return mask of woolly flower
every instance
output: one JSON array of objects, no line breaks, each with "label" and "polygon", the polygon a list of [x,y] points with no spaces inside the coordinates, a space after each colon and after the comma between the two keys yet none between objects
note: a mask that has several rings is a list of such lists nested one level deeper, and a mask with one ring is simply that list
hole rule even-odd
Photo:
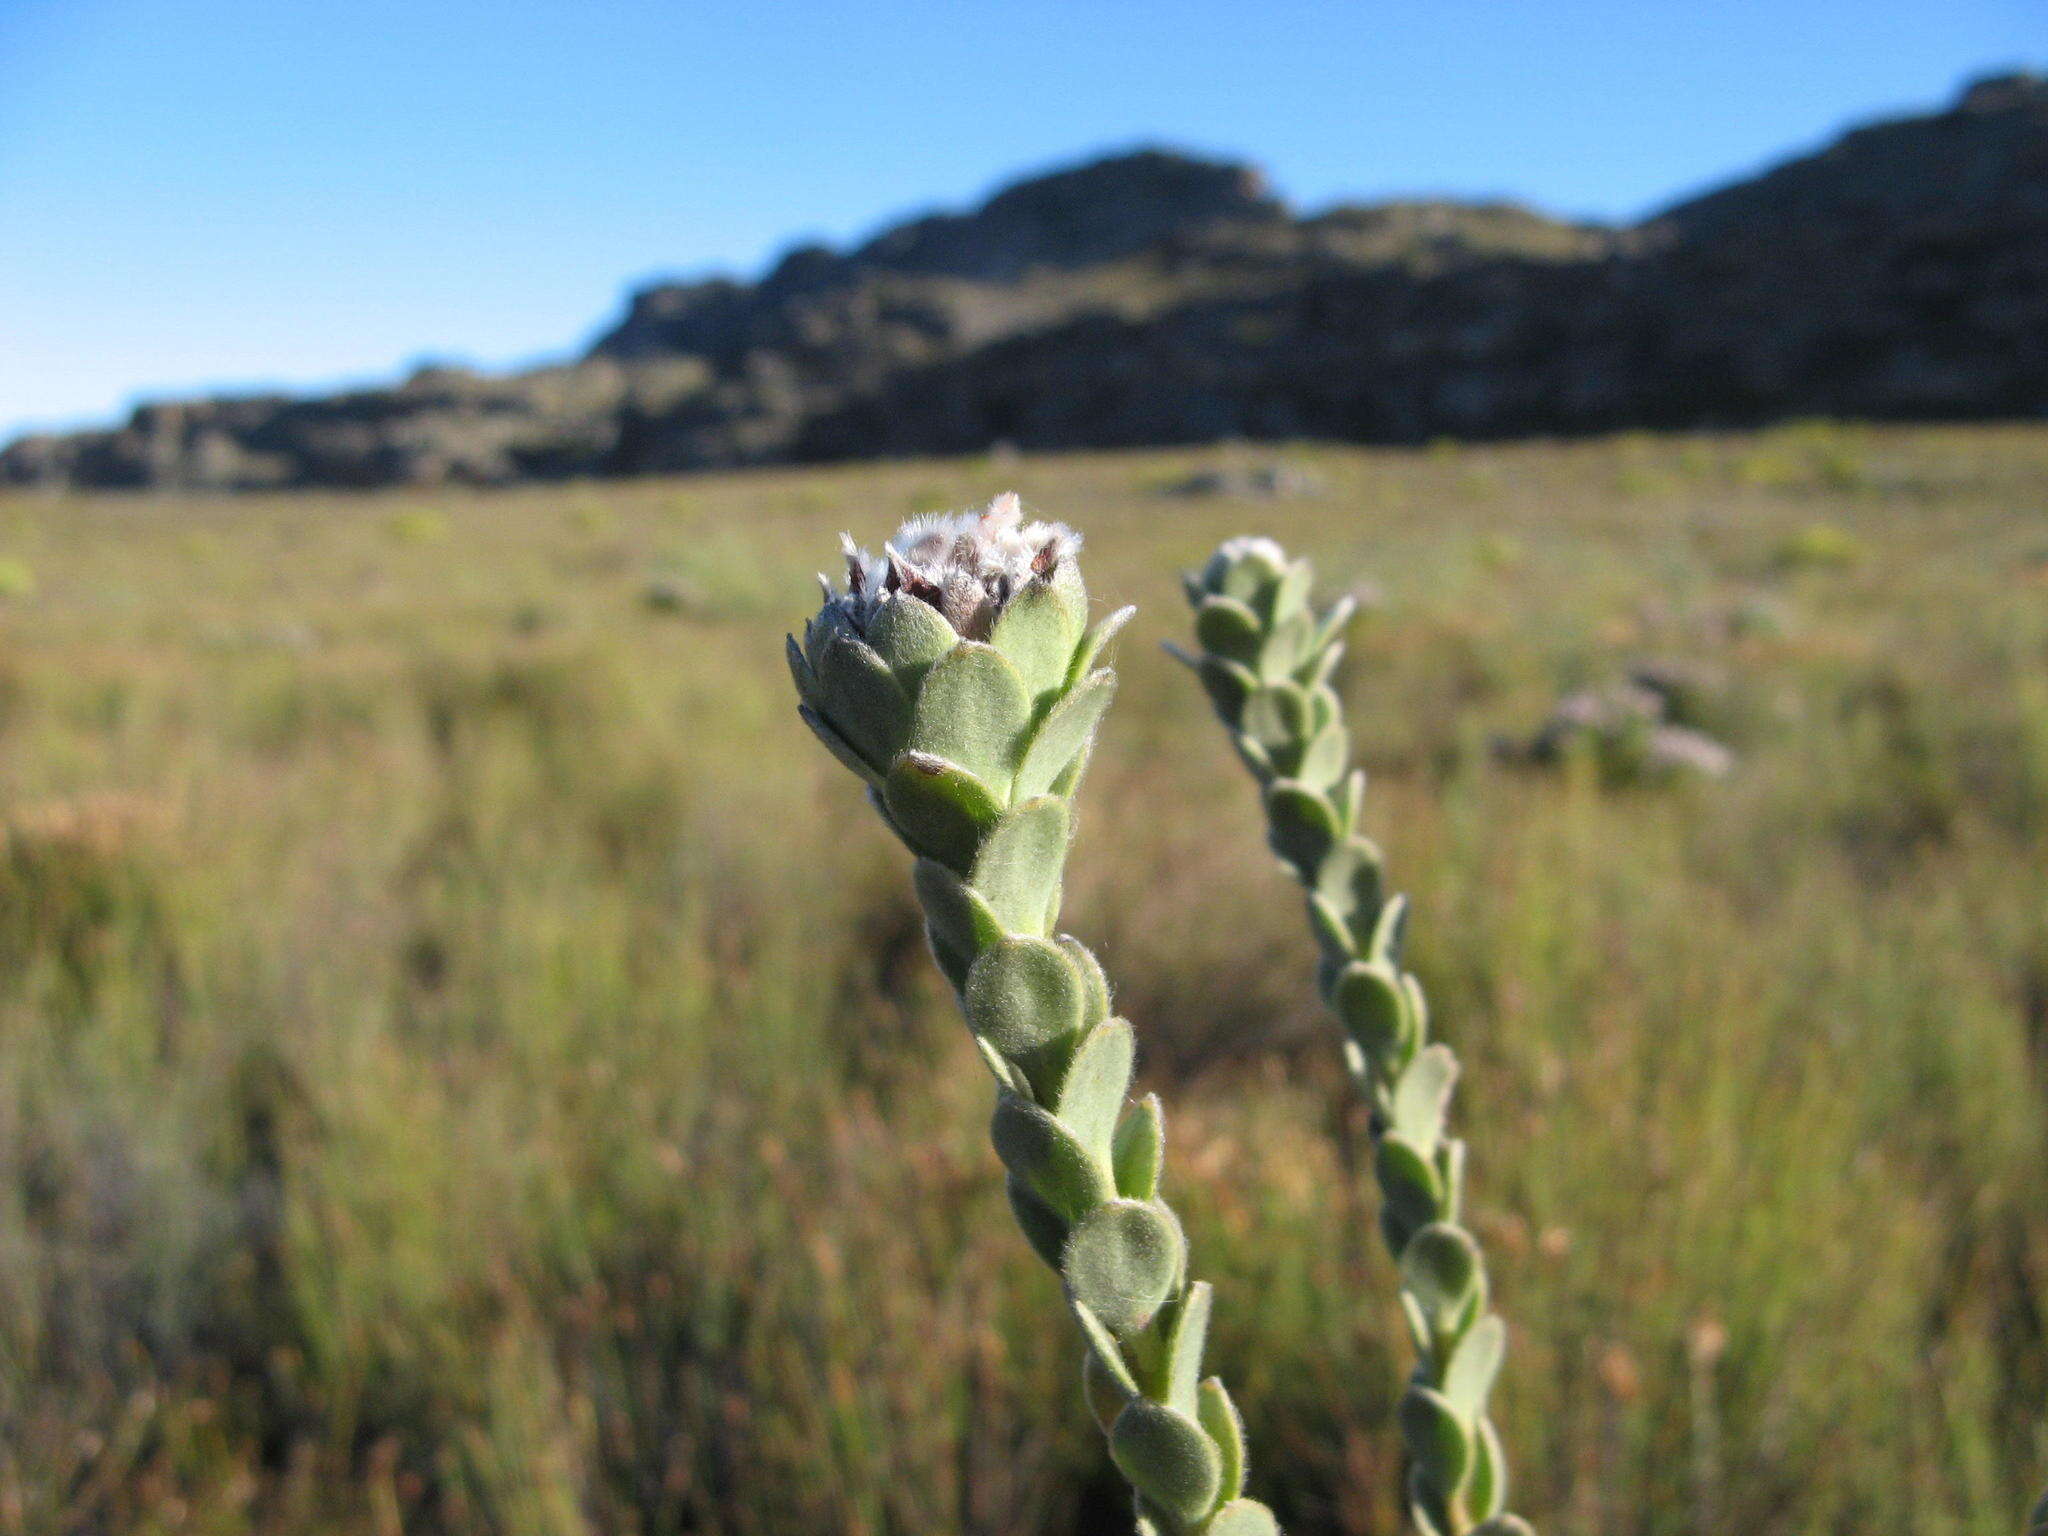
[{"label": "woolly flower", "polygon": [[1272,538],[1261,536],[1239,536],[1225,540],[1216,552],[1228,562],[1234,563],[1253,555],[1258,555],[1278,566],[1285,565],[1287,557],[1282,547]]},{"label": "woolly flower", "polygon": [[987,640],[996,619],[1014,595],[1033,582],[1047,582],[1079,551],[1081,538],[1073,529],[1056,522],[1025,522],[1017,495],[1004,493],[979,512],[919,515],[906,521],[876,558],[842,535],[848,589],[841,594],[821,575],[828,607],[863,635],[884,601],[901,591],[936,607],[960,637]]},{"label": "woolly flower", "polygon": [[1211,593],[1239,590],[1247,582],[1256,585],[1264,578],[1277,576],[1287,563],[1287,556],[1279,544],[1270,538],[1255,536],[1240,536],[1224,541],[1208,560],[1196,583],[1201,590]]}]

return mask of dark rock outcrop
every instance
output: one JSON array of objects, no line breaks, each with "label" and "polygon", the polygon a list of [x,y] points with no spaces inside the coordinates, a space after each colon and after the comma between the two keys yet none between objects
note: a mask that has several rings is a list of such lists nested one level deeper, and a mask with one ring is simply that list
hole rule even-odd
[{"label": "dark rock outcrop", "polygon": [[228,487],[470,482],[646,473],[758,462],[1022,447],[1112,446],[1302,436],[1381,441],[1756,423],[1788,415],[1935,418],[2048,416],[2048,80],[2014,75],[1973,85],[1948,111],[1856,129],[1825,149],[1620,230],[1563,223],[1511,205],[1410,202],[1292,215],[1248,168],[1146,150],[1018,183],[968,214],[925,216],[845,251],[800,247],[754,284],[724,279],[648,287],[582,360],[508,377],[425,369],[397,387],[321,398],[250,397],[143,406],[118,429],[22,439],[0,454],[0,483]]}]

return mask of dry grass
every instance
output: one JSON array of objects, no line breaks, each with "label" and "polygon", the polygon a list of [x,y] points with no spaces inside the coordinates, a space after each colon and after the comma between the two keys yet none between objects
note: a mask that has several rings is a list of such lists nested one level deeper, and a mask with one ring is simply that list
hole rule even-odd
[{"label": "dry grass", "polygon": [[[1068,911],[1117,979],[1169,1108],[1172,1180],[1224,1320],[1215,1350],[1250,1416],[1258,1486],[1296,1534],[1393,1532],[1391,1403],[1404,1354],[1354,1157],[1363,1134],[1308,986],[1308,942],[1201,701],[1152,644],[1183,623],[1173,576],[1228,531],[1266,530],[1317,558],[1328,586],[1377,584],[1344,676],[1393,873],[1418,898],[1418,970],[1470,1070],[1457,1115],[1474,1145],[1478,1220],[1516,1336],[1500,1409],[1525,1510],[1556,1536],[2003,1535],[2048,1469],[2048,1145],[2048,431],[1803,429],[1764,436],[1399,453],[1301,449],[1325,494],[1265,506],[1154,495],[1215,456],[1163,454],[903,465],[481,495],[0,501],[0,556],[34,575],[0,615],[0,1531],[1027,1534],[1124,1529],[1047,1276],[1016,1241],[984,1138],[986,1087],[920,947],[900,859],[793,718],[779,647],[840,527],[879,537],[902,513],[1016,488],[1087,530],[1096,596],[1141,603],[1083,823]],[[1721,670],[1708,721],[1743,757],[1722,784],[1631,788],[1496,764],[1490,738],[1534,727],[1560,689],[1672,654]]]}]

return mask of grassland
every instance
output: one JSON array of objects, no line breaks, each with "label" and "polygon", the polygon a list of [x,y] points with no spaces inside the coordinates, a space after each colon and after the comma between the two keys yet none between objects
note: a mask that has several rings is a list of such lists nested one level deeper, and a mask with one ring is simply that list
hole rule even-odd
[{"label": "grassland", "polygon": [[[922,951],[901,858],[794,718],[780,650],[841,527],[877,539],[906,511],[969,504],[1002,487],[1085,527],[1096,597],[1142,605],[1084,808],[1068,917],[1110,966],[1168,1109],[1173,1193],[1219,1296],[1216,1356],[1248,1410],[1257,1485],[1297,1536],[1394,1532],[1392,1404],[1405,1353],[1357,1159],[1364,1132],[1309,986],[1310,948],[1242,782],[1190,681],[1154,647],[1185,622],[1174,576],[1229,531],[1266,530],[1317,558],[1328,590],[1373,584],[1343,679],[1392,871],[1418,902],[1416,968],[1469,1069],[1457,1116],[1473,1142],[1476,1218],[1515,1337],[1499,1407],[1525,1511],[1556,1536],[2006,1536],[2048,1465],[2048,430],[1798,428],[1761,436],[1407,452],[1293,451],[1322,493],[1268,504],[1159,495],[1214,453],[969,461],[441,496],[0,500],[0,1531],[1051,1536],[1129,1528],[1079,1398],[1054,1284],[1013,1232],[985,1136],[987,1084]],[[1716,671],[1697,716],[1741,757],[1726,780],[1658,785],[1498,761],[1492,739],[1534,729],[1563,689],[1615,678],[1646,656]]]}]

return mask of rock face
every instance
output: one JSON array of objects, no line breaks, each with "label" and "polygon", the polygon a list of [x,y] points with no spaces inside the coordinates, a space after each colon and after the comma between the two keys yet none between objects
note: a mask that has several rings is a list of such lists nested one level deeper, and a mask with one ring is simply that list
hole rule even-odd
[{"label": "rock face", "polygon": [[1755,423],[1789,415],[1921,418],[2048,416],[2048,79],[2016,75],[1975,84],[1946,112],[1859,128],[1825,149],[1620,230],[1571,225],[1507,204],[1393,203],[1296,216],[1246,167],[1147,150],[1021,182],[969,213],[929,216],[891,228],[848,252],[799,247],[754,284],[724,279],[648,287],[582,360],[502,378],[429,368],[393,388],[322,398],[247,397],[144,406],[114,430],[25,438],[0,453],[0,484],[229,487],[474,482],[633,474],[763,462],[1024,447],[1114,446],[1303,436],[1380,441]]}]

